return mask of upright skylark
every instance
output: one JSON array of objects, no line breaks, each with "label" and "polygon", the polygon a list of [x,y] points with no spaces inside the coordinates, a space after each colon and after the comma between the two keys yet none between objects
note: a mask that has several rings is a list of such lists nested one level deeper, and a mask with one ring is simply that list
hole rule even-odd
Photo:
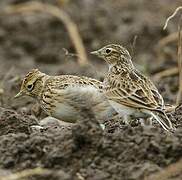
[{"label": "upright skylark", "polygon": [[36,99],[39,103],[43,110],[49,115],[56,118],[64,121],[69,122],[75,123],[80,117],[79,113],[81,108],[85,105],[85,106],[89,105],[92,109],[93,112],[98,120],[102,119],[103,120],[110,117],[114,113],[114,109],[110,105],[106,97],[101,93],[102,89],[101,82],[95,79],[90,78],[82,76],[82,77],[71,75],[50,76],[43,73],[36,69],[34,69],[28,73],[23,80],[20,91],[15,97],[19,97],[25,95],[30,96]]},{"label": "upright skylark", "polygon": [[110,103],[118,113],[125,117],[135,114],[137,116],[141,114],[147,114],[155,118],[161,125],[165,130],[173,130],[172,124],[165,112],[165,107],[164,102],[162,97],[159,93],[155,85],[146,77],[135,68],[131,60],[131,57],[128,51],[123,47],[121,45],[111,44],[91,53],[103,59],[107,62],[109,66],[109,70],[104,80],[103,85],[104,92],[108,99]]}]

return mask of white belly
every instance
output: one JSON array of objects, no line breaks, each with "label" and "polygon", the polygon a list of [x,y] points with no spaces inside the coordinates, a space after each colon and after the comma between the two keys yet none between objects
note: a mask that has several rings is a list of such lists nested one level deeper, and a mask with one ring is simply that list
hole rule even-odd
[{"label": "white belly", "polygon": [[128,116],[135,113],[136,111],[136,109],[128,107],[113,101],[109,100],[109,102],[114,109],[122,116]]},{"label": "white belly", "polygon": [[58,103],[52,113],[52,116],[58,119],[68,122],[75,123],[78,117],[78,113],[75,108],[71,106],[66,103],[59,103],[59,105]]},{"label": "white belly", "polygon": [[[113,107],[109,104],[107,99],[103,94],[99,92],[99,90],[91,86],[85,86],[81,87],[77,86],[72,86],[74,87],[69,87],[63,90],[59,90],[59,89],[54,90],[54,93],[59,94],[59,101],[55,99],[56,100],[52,99],[54,102],[54,107],[51,108],[51,112],[48,108],[47,113],[47,114],[58,119],[68,122],[74,123],[81,118],[79,117],[82,116],[80,112],[82,111],[84,107],[89,107],[94,114],[98,120],[112,117],[112,115],[116,113]],[[42,104],[42,108],[46,111],[47,107],[43,107],[49,104]]]}]

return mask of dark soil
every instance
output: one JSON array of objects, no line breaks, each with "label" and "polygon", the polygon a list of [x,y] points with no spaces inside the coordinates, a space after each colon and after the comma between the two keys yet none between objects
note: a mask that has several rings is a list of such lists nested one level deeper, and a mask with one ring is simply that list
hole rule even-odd
[{"label": "dark soil", "polygon": [[[93,114],[87,108],[83,118],[76,125],[71,128],[56,125],[50,125],[43,129],[37,130],[39,120],[46,116],[39,108],[32,99],[26,98],[19,100],[14,100],[13,97],[18,91],[20,87],[22,77],[32,68],[37,68],[44,72],[52,75],[63,74],[73,74],[90,76],[102,80],[107,69],[106,63],[89,55],[91,65],[80,67],[77,61],[76,57],[67,57],[61,48],[66,48],[69,52],[74,53],[74,46],[70,40],[65,28],[61,22],[53,17],[43,13],[36,13],[24,15],[20,14],[8,15],[0,15],[0,135],[0,177],[8,175],[28,169],[39,167],[46,169],[46,172],[38,175],[33,175],[28,179],[83,180],[103,180],[107,179],[130,180],[142,180],[174,163],[179,161],[182,157],[182,106],[177,107],[175,111],[170,116],[177,129],[174,133],[167,133],[157,125],[155,127],[145,128],[138,123],[134,126],[123,126],[123,128],[112,133],[103,132],[99,126]],[[151,1],[143,0],[139,1],[127,0],[123,1],[99,0],[81,0],[79,1],[69,0],[60,6],[70,15],[73,21],[77,24],[87,52],[89,52],[109,43],[119,43],[126,46],[134,57],[133,60],[137,67],[152,78],[154,74],[168,68],[177,67],[176,42],[164,47],[160,52],[157,47],[159,41],[163,38],[177,30],[177,18],[171,21],[166,31],[162,30],[165,20],[181,2],[166,0]],[[164,98],[166,103],[175,103],[178,86],[178,78],[176,75],[156,80],[155,82]],[[2,9],[9,5],[21,3],[27,0],[8,0],[6,1],[0,1],[0,8]],[[131,49],[135,35],[137,38],[136,45]],[[172,178],[180,179],[180,175]],[[53,3],[57,6],[60,3]],[[50,1],[41,1],[49,3]],[[35,131],[33,127],[37,127]]]}]

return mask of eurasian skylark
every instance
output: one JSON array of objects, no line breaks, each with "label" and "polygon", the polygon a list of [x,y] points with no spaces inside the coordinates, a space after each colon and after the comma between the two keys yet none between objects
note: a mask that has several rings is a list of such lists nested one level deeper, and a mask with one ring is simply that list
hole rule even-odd
[{"label": "eurasian skylark", "polygon": [[91,53],[103,59],[107,62],[109,66],[109,70],[104,80],[103,84],[103,88],[104,92],[110,103],[114,108],[117,112],[125,118],[131,115],[135,115],[140,117],[141,115],[145,114],[149,115],[157,120],[165,130],[173,130],[172,124],[165,112],[165,107],[163,99],[156,87],[151,81],[140,72],[136,69],[131,60],[131,57],[128,51],[123,47],[121,45],[111,44]]},{"label": "eurasian skylark", "polygon": [[23,80],[20,91],[15,97],[15,98],[26,95],[35,98],[39,103],[42,108],[48,115],[67,122],[75,123],[80,117],[80,108],[89,105],[98,120],[104,120],[107,118],[112,117],[112,114],[115,112],[108,102],[106,97],[101,93],[102,89],[102,83],[98,80],[82,76],[82,77],[71,75],[50,76],[43,73],[36,69],[34,69],[28,73]]}]

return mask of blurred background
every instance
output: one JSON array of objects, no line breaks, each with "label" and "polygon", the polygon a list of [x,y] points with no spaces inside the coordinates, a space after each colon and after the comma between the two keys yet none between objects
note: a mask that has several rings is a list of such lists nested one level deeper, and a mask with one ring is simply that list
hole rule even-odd
[{"label": "blurred background", "polygon": [[[87,180],[123,179],[138,180],[144,179],[155,172],[160,172],[164,168],[166,173],[149,179],[154,180],[167,180],[170,175],[178,172],[179,176],[173,176],[170,180],[181,180],[182,164],[181,158],[182,140],[182,106],[178,107],[170,117],[178,128],[174,134],[168,134],[159,127],[144,129],[139,122],[132,127],[128,126],[124,127],[114,134],[104,133],[99,127],[94,124],[89,116],[71,129],[57,126],[51,126],[44,131],[32,132],[31,125],[39,125],[38,120],[42,119],[45,115],[31,98],[12,99],[19,90],[22,78],[33,68],[37,68],[43,72],[52,75],[68,74],[89,76],[102,81],[107,70],[107,64],[102,60],[90,55],[89,52],[111,43],[118,43],[126,47],[132,55],[133,62],[139,69],[153,80],[164,98],[166,103],[175,104],[179,86],[178,77],[177,51],[178,37],[178,24],[180,12],[169,22],[166,30],[162,30],[166,20],[182,2],[177,0],[60,0],[0,0],[0,7],[0,132],[0,177],[8,174],[12,180],[12,172],[39,167],[48,169],[46,171],[37,169],[33,172],[38,175],[30,180],[36,179]],[[19,180],[19,176],[28,175],[29,170],[13,178]],[[9,180],[5,176],[3,180]]]},{"label": "blurred background", "polygon": [[[89,52],[110,43],[118,43],[127,47],[133,58],[134,63],[145,73],[151,75],[166,69],[176,67],[177,57],[176,59],[177,49],[177,38],[170,41],[161,45],[161,41],[166,37],[177,31],[177,22],[178,18],[176,17],[170,22],[166,30],[162,29],[167,18],[181,2],[180,1],[160,0],[156,1],[138,0],[116,1],[118,0],[54,0],[31,1],[21,0],[4,0],[0,2],[1,11],[0,18],[0,86],[1,90],[0,99],[1,97],[0,105],[6,107],[12,107],[16,109],[23,105],[24,101],[18,102],[12,101],[12,97],[18,90],[21,82],[21,78],[32,68],[37,68],[46,73],[51,75],[66,74],[73,74],[90,76],[102,80],[107,69],[106,63],[96,57],[89,55]],[[8,7],[16,7],[28,2],[31,3],[22,5],[28,7],[32,3],[45,3],[61,9],[77,27],[79,34],[83,42],[84,50],[87,54],[86,58],[88,59],[87,63],[80,64],[77,56],[71,53],[78,54],[75,50],[75,45],[72,40],[63,21],[51,14],[44,11],[35,11],[31,9],[21,10],[16,11],[16,8],[12,10],[8,11]],[[166,101],[170,103],[174,101],[176,93],[177,84],[177,79],[167,77],[157,86],[162,92]],[[168,85],[172,80],[173,86],[169,88]],[[166,91],[170,91],[170,95],[166,95]],[[34,4],[34,9],[38,6]]]}]

